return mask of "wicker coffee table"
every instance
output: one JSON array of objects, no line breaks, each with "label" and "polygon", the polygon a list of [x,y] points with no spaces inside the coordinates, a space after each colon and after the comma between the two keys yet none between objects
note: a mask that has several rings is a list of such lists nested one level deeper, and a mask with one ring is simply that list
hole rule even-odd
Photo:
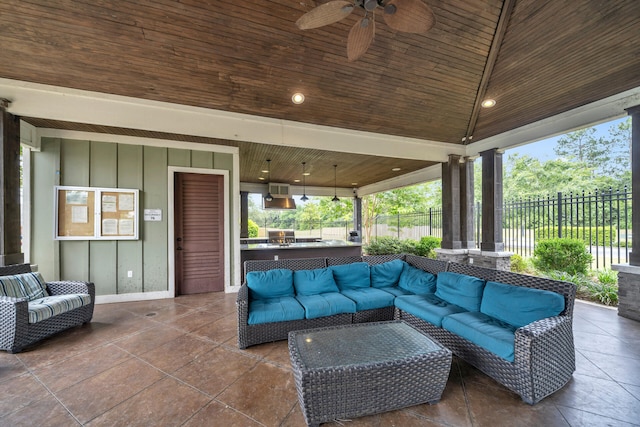
[{"label": "wicker coffee table", "polygon": [[434,403],[439,400],[445,387],[451,367],[451,352],[421,332],[400,321],[365,323],[290,332],[288,344],[299,401],[307,424],[313,426],[337,419],[346,419],[388,411],[424,403]]}]

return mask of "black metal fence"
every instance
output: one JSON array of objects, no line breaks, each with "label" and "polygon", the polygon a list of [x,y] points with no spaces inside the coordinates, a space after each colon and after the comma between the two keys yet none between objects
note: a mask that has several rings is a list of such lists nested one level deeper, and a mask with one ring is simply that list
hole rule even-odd
[{"label": "black metal fence", "polygon": [[[558,193],[552,197],[534,198],[505,202],[503,206],[503,239],[506,250],[527,257],[532,256],[537,240],[555,237],[569,237],[583,240],[593,257],[593,269],[609,267],[616,263],[627,263],[631,244],[631,192],[626,188],[621,190],[596,191],[592,193],[570,194]],[[411,214],[377,216],[368,229],[365,223],[364,232],[366,242],[371,237],[392,236],[402,239],[411,238],[417,240],[424,236],[442,237],[442,209],[433,207],[428,212]],[[475,209],[476,241],[478,245],[481,240],[481,206],[478,202]]]}]

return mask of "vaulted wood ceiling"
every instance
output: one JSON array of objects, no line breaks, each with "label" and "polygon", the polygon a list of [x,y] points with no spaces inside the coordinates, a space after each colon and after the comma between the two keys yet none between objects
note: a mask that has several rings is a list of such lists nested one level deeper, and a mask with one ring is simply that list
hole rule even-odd
[{"label": "vaulted wood ceiling", "polygon": [[[36,126],[89,130],[239,146],[241,182],[257,182],[263,159],[269,157],[280,164],[271,180],[289,183],[300,174],[300,162],[306,161],[320,173],[311,174],[307,185],[332,186],[331,164],[340,163],[338,186],[367,185],[397,176],[390,168],[399,166],[403,174],[437,164],[429,155],[432,141],[454,145],[480,141],[640,86],[640,1],[634,0],[425,0],[435,13],[436,25],[425,35],[394,32],[378,16],[374,44],[359,61],[346,61],[346,38],[358,15],[319,29],[301,31],[293,24],[301,15],[325,1],[299,0],[147,0],[91,1],[3,0],[0,4],[0,77],[9,79],[305,123],[423,140],[425,153],[420,159],[335,152],[316,148],[262,144],[258,142],[228,141],[186,134],[174,135],[127,127],[64,122],[46,117],[23,117]],[[495,108],[481,110],[477,105],[485,97],[497,100]],[[306,95],[306,103],[294,106],[290,96],[299,91]]]}]

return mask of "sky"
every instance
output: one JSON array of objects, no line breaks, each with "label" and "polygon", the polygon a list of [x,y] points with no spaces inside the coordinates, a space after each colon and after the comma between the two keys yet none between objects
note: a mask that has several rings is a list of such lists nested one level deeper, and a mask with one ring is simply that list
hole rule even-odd
[{"label": "sky", "polygon": [[[565,135],[560,135],[555,137],[550,138],[533,143],[521,146],[516,148],[505,150],[505,158],[512,154],[527,155],[542,161],[551,160],[557,158],[554,149],[558,140]],[[607,122],[594,126],[596,129],[595,137],[606,136],[609,134],[609,129],[626,120],[628,118],[625,117]]]}]

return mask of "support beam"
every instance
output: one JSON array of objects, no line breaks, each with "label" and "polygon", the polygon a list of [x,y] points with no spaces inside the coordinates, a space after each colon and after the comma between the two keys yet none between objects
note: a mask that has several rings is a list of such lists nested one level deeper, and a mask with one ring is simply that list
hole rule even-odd
[{"label": "support beam", "polygon": [[502,153],[495,149],[491,149],[480,153],[482,160],[482,238],[480,246],[481,251],[498,252],[504,251],[504,246],[502,232],[503,206],[503,174]]},{"label": "support beam", "polygon": [[356,242],[362,242],[362,199],[356,195],[353,199],[353,219],[354,231],[357,231],[358,235],[349,238],[349,240]]},{"label": "support beam", "polygon": [[474,199],[474,159],[465,156],[464,162],[460,170],[460,226],[461,232],[460,236],[462,249],[475,249],[475,238]]},{"label": "support beam", "polygon": [[21,250],[21,223],[20,200],[20,122],[19,118],[7,112],[7,108],[10,103],[6,100],[0,99],[0,167],[1,171],[0,178],[0,266],[12,265],[24,262],[24,256]]}]

